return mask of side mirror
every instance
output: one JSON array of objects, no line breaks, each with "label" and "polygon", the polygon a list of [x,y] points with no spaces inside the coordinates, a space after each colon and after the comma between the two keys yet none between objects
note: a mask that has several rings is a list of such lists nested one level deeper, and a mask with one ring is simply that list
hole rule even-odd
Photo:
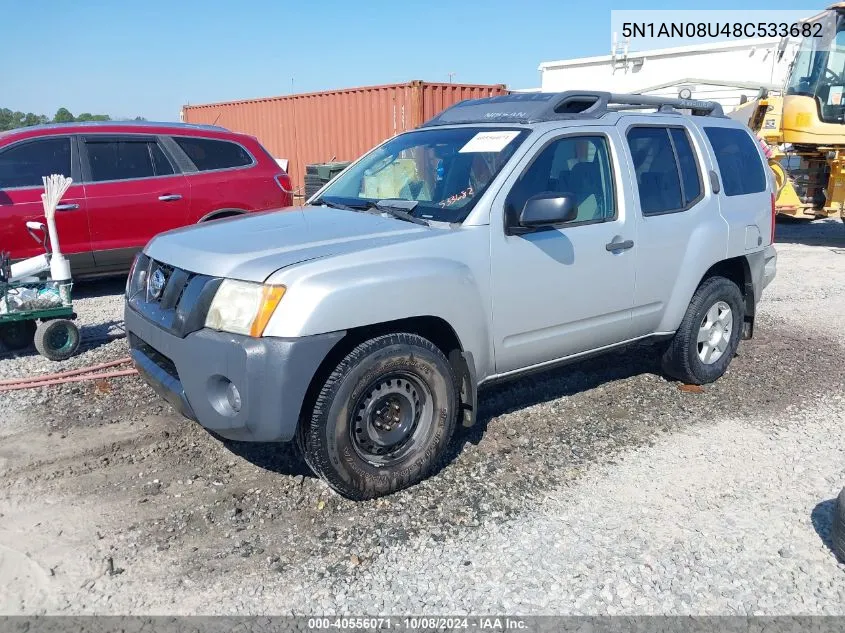
[{"label": "side mirror", "polygon": [[552,192],[547,192],[533,196],[527,200],[518,220],[519,227],[528,230],[546,227],[554,227],[575,220],[577,216],[577,210],[574,199],[571,195]]}]

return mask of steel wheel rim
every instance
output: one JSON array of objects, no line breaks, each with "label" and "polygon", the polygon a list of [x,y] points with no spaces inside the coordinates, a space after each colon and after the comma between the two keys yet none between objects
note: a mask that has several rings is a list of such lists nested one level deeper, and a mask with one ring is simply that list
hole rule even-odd
[{"label": "steel wheel rim", "polygon": [[697,354],[703,364],[710,365],[722,358],[729,348],[733,329],[733,315],[730,306],[724,301],[718,301],[709,308],[701,322],[697,338]]},{"label": "steel wheel rim", "polygon": [[72,337],[68,328],[63,326],[62,328],[54,328],[48,333],[47,342],[50,348],[58,352],[63,352],[69,350],[72,344]]},{"label": "steel wheel rim", "polygon": [[423,379],[410,372],[389,372],[371,382],[354,404],[349,425],[352,445],[359,456],[370,464],[381,467],[401,461],[416,445],[426,426],[425,422],[431,419],[433,408],[431,390]]}]

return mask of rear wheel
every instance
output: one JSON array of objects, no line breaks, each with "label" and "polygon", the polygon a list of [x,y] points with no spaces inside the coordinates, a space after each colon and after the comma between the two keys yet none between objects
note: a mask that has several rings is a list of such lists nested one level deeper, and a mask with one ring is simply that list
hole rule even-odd
[{"label": "rear wheel", "polygon": [[32,320],[14,321],[0,325],[0,340],[7,349],[11,351],[17,351],[25,348],[32,344],[34,335],[36,330],[36,323]]},{"label": "rear wheel", "polygon": [[683,320],[663,356],[663,369],[669,375],[689,384],[703,384],[713,382],[723,375],[735,354],[742,332],[745,314],[743,297],[737,285],[726,277],[714,276],[704,280],[694,294]]},{"label": "rear wheel", "polygon": [[54,361],[66,360],[77,352],[80,342],[80,332],[73,322],[63,319],[57,319],[43,322],[36,329],[34,339],[36,350],[44,357]]},{"label": "rear wheel", "polygon": [[311,414],[301,422],[298,432],[298,443],[309,466],[334,489],[348,498],[359,500],[377,497],[411,486],[431,474],[440,464],[455,428],[458,403],[457,380],[445,356],[433,343],[415,334],[397,333],[373,338],[358,345],[340,362],[321,387]]}]

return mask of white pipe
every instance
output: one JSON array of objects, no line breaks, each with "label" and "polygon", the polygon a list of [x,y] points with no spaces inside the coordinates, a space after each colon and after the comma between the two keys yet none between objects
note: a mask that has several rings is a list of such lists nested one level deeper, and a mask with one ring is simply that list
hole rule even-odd
[{"label": "white pipe", "polygon": [[65,281],[71,278],[69,261],[62,255],[55,220],[56,209],[60,200],[72,183],[72,179],[61,175],[55,174],[42,178],[45,190],[41,197],[46,217],[52,255],[50,263],[51,276],[54,281]]},{"label": "white pipe", "polygon": [[51,269],[51,262],[49,256],[45,254],[33,257],[11,265],[11,281],[20,281],[22,278],[37,275]]}]

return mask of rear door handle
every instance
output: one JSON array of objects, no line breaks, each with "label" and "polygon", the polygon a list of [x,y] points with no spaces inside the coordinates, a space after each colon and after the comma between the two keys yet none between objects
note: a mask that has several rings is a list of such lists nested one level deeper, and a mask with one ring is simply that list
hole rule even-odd
[{"label": "rear door handle", "polygon": [[66,203],[57,205],[56,210],[59,211],[63,211],[74,210],[79,209],[79,204],[75,203]]},{"label": "rear door handle", "polygon": [[163,202],[176,201],[181,200],[182,196],[178,194],[168,194],[164,195],[158,196],[158,200]]},{"label": "rear door handle", "polygon": [[624,241],[613,241],[606,244],[606,250],[610,252],[626,250],[631,249],[634,245],[633,240],[626,240]]}]

